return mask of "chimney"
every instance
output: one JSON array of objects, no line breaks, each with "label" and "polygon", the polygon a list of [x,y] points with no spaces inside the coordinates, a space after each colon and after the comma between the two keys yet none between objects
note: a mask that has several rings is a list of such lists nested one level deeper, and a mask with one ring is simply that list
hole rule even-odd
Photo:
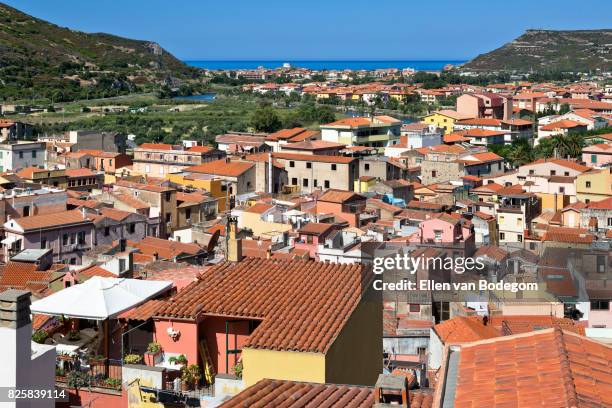
[{"label": "chimney", "polygon": [[30,292],[11,289],[0,293],[0,341],[4,353],[0,367],[0,387],[10,387],[23,388],[27,387],[31,373],[32,347],[31,343],[32,329],[30,317]]},{"label": "chimney", "polygon": [[237,238],[237,225],[238,221],[237,217],[230,216],[228,217],[227,236],[227,247],[226,260],[233,262],[238,262],[242,260],[242,250],[241,239]]},{"label": "chimney", "polygon": [[374,389],[374,406],[385,404],[401,407],[409,407],[408,381],[406,376],[401,374],[396,375],[390,374],[379,374],[379,376]]}]

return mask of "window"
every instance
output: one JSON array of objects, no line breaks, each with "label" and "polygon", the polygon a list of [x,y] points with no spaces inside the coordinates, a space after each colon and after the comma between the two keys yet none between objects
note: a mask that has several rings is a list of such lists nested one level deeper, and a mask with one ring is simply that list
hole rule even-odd
[{"label": "window", "polygon": [[503,240],[501,241],[505,240],[505,233],[501,232],[500,233],[500,240]]},{"label": "window", "polygon": [[69,263],[72,265],[76,265],[76,258],[73,257],[72,259],[71,257]]},{"label": "window", "polygon": [[119,259],[119,268],[120,272],[122,272],[126,270],[126,260],[124,259]]},{"label": "window", "polygon": [[192,219],[191,218],[191,209],[189,208],[187,208],[185,212],[185,218],[188,220]]},{"label": "window", "polygon": [[47,247],[47,241],[44,237],[42,240],[41,238],[41,249],[46,249]]},{"label": "window", "polygon": [[37,152],[34,150],[31,152],[32,158],[36,158],[37,156]]},{"label": "window", "polygon": [[104,230],[104,236],[109,236],[110,234],[110,227],[105,227]]},{"label": "window", "polygon": [[319,180],[315,179],[313,181],[313,186],[316,187],[318,186],[318,181]]},{"label": "window", "polygon": [[24,217],[28,217],[30,214],[30,206],[27,205],[23,207],[23,215]]},{"label": "window", "polygon": [[536,249],[536,245],[535,242],[530,242],[529,244],[529,248],[530,250],[534,250]]},{"label": "window", "polygon": [[332,171],[336,171],[337,169],[337,165],[335,164],[331,164],[331,169]]},{"label": "window", "polygon": [[166,222],[170,222],[171,220],[171,213],[166,213],[165,216],[165,220]]},{"label": "window", "polygon": [[309,183],[308,184],[308,179],[304,178],[303,181],[303,187],[308,187]]},{"label": "window", "polygon": [[306,168],[311,169],[312,167],[312,163],[310,162],[306,162]]},{"label": "window", "polygon": [[69,240],[69,235],[67,234],[63,234],[62,239],[62,245],[66,246],[67,244],[68,246]]},{"label": "window", "polygon": [[81,245],[85,244],[85,238],[86,236],[84,231],[80,231],[78,234],[78,244]]},{"label": "window", "polygon": [[608,218],[607,221],[607,223],[608,227],[612,227],[612,218]]},{"label": "window", "polygon": [[166,192],[165,195],[165,201],[169,202],[171,198],[171,192]]},{"label": "window", "polygon": [[592,156],[591,154],[591,163],[597,163],[597,155],[593,154]]},{"label": "window", "polygon": [[409,311],[412,312],[420,312],[420,304],[410,304],[409,307]]},{"label": "window", "polygon": [[289,163],[289,167],[293,167],[291,168],[295,167],[295,163],[294,161],[290,161]]},{"label": "window", "polygon": [[609,310],[609,305],[610,301],[608,300],[591,300],[591,310]]},{"label": "window", "polygon": [[570,175],[568,171],[565,171],[564,174],[564,176],[569,176]]},{"label": "window", "polygon": [[520,243],[524,242],[523,241],[523,235],[521,234],[517,234],[517,241]]},{"label": "window", "polygon": [[561,186],[559,188],[559,193],[561,193],[561,194],[565,193],[565,188]]},{"label": "window", "polygon": [[329,180],[325,180],[324,182],[324,186],[326,189],[330,187],[330,183]]},{"label": "window", "polygon": [[19,158],[22,159],[23,159],[23,151],[20,151],[19,154]]},{"label": "window", "polygon": [[437,177],[437,172],[434,170],[432,170],[431,175],[433,178]]},{"label": "window", "polygon": [[76,243],[76,235],[74,232],[72,235],[71,233],[70,240],[70,244],[73,245]]},{"label": "window", "polygon": [[552,176],[556,175],[556,171],[554,170],[550,170],[550,175]]},{"label": "window", "polygon": [[365,171],[369,171],[370,167],[371,166],[367,163],[363,165],[365,166],[364,167]]},{"label": "window", "polygon": [[585,188],[589,188],[591,187],[591,183],[590,181],[586,181],[585,186],[587,187]]},{"label": "window", "polygon": [[534,175],[535,173],[536,172],[532,169],[530,169],[529,172],[530,175]]},{"label": "window", "polygon": [[297,178],[292,178],[292,185],[297,185],[298,183],[298,182]]},{"label": "window", "polygon": [[442,231],[440,230],[434,230],[434,237],[435,241],[441,241],[442,237]]}]

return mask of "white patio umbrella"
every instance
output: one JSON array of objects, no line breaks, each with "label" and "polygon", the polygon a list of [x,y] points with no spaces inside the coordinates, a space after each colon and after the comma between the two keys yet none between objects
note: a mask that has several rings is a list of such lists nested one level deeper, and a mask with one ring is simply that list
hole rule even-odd
[{"label": "white patio umbrella", "polygon": [[31,306],[32,313],[61,316],[95,320],[104,320],[115,316],[124,311],[132,308],[168,289],[173,285],[171,281],[142,280],[134,279],[103,277],[95,276],[84,282],[59,291],[40,300],[33,302]]}]

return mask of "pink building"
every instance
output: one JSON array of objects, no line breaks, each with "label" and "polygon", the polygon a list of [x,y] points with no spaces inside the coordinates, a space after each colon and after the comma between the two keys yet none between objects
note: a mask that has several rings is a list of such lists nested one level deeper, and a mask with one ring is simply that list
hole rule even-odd
[{"label": "pink building", "polygon": [[334,224],[314,223],[310,222],[298,230],[299,238],[295,241],[294,245],[296,249],[303,249],[308,251],[310,258],[318,260],[317,249],[319,243],[323,243],[326,237],[334,230]]},{"label": "pink building", "polygon": [[585,147],[582,151],[582,160],[587,166],[594,167],[602,167],[608,164],[612,163],[612,144],[603,143]]},{"label": "pink building", "polygon": [[463,252],[461,256],[471,256],[475,250],[475,237],[471,228],[467,225],[467,221],[452,215],[443,213],[439,215],[421,222],[419,226],[419,231],[410,237],[410,242],[426,244],[430,244]]},{"label": "pink building", "polygon": [[461,95],[457,99],[457,112],[467,117],[478,118],[491,118],[509,120],[512,116],[512,97],[497,94],[487,93],[470,93]]}]

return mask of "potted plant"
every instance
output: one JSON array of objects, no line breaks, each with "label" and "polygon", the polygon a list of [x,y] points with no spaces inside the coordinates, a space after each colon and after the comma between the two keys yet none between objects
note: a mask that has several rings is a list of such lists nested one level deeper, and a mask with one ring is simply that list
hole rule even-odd
[{"label": "potted plant", "polygon": [[201,378],[201,372],[199,366],[195,364],[191,364],[182,368],[181,373],[181,386],[183,391],[187,391],[195,386]]},{"label": "potted plant", "polygon": [[105,362],[105,357],[102,355],[93,355],[89,357],[89,361],[90,365],[95,366],[103,365]]},{"label": "potted plant", "polygon": [[142,356],[141,356],[137,354],[129,354],[124,357],[124,363],[127,364],[138,364],[142,362]]},{"label": "potted plant", "polygon": [[115,378],[109,378],[104,381],[104,382],[107,387],[115,389],[119,389],[121,386],[121,379]]},{"label": "potted plant", "polygon": [[148,366],[154,366],[161,361],[160,357],[162,352],[161,345],[156,342],[152,342],[148,344],[147,350],[144,355],[145,364]]},{"label": "potted plant", "polygon": [[233,368],[233,371],[236,378],[241,379],[242,379],[243,369],[243,365],[242,361],[238,361]]},{"label": "potted plant", "polygon": [[33,333],[32,338],[33,341],[37,343],[42,344],[44,343],[48,336],[46,332],[42,330],[37,330],[37,331]]}]

